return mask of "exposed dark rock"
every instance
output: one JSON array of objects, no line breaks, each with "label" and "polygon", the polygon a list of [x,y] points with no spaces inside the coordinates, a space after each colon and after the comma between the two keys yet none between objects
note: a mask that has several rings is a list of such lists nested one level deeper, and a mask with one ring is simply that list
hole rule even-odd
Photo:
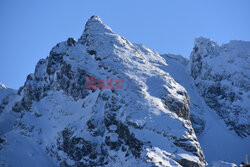
[{"label": "exposed dark rock", "polygon": [[75,46],[76,42],[74,38],[68,38],[67,43],[68,46]]},{"label": "exposed dark rock", "polygon": [[191,121],[195,132],[197,136],[199,135],[204,131],[205,127],[205,121],[197,116],[193,114],[191,114],[190,117],[190,121]]},{"label": "exposed dark rock", "polygon": [[187,160],[188,159],[182,159],[180,160],[176,159],[177,162],[184,167],[203,167],[203,166],[195,162]]},{"label": "exposed dark rock", "polygon": [[187,98],[186,97],[186,101],[185,103],[178,101],[175,99],[169,96],[162,97],[162,100],[165,105],[165,107],[169,109],[171,111],[175,112],[178,116],[183,118],[187,120],[190,118],[189,106],[190,104],[188,96],[186,92],[182,92],[182,94],[184,94]]},{"label": "exposed dark rock", "polygon": [[[97,143],[91,142],[93,141],[88,141],[83,138],[79,137],[75,137],[73,134],[74,132],[68,128],[65,128],[61,133],[61,134],[57,140],[57,149],[60,150],[64,151],[69,157],[71,159],[75,161],[77,165],[75,166],[86,164],[84,165],[93,166],[102,166],[104,162],[105,158],[104,160],[105,155],[97,152]],[[63,164],[64,166],[66,162],[62,162]]]},{"label": "exposed dark rock", "polygon": [[96,51],[94,50],[87,50],[87,52],[91,55],[96,55]]},{"label": "exposed dark rock", "polygon": [[0,135],[0,151],[3,147],[4,143],[6,143],[6,140],[2,137]]}]

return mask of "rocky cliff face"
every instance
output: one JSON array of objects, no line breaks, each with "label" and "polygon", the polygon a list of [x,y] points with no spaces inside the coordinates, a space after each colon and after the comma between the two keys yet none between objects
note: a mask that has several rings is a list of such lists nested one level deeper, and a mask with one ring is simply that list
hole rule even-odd
[{"label": "rocky cliff face", "polygon": [[196,87],[192,78],[189,73],[188,68],[189,64],[189,60],[185,58],[180,55],[168,54],[166,54],[160,55],[165,59],[168,64],[169,65],[161,67],[161,69],[169,73],[175,80],[177,82],[183,86],[187,91],[190,98],[190,118],[193,127],[197,136],[201,135],[205,129],[206,125],[206,119],[204,115],[206,109],[203,107],[204,105],[202,102],[202,98],[197,91]]},{"label": "rocky cliff face", "polygon": [[[38,61],[34,74],[28,75],[26,82],[19,90],[15,102],[12,106],[12,110],[21,115],[14,124],[14,129],[1,134],[2,146],[0,153],[1,166],[7,165],[60,166],[191,166],[206,166],[204,156],[191,124],[189,111],[190,103],[186,90],[180,85],[166,72],[160,68],[167,65],[166,61],[157,53],[143,46],[133,44],[115,33],[108,27],[102,23],[99,17],[93,15],[86,24],[83,35],[77,41],[72,38],[58,44],[52,49],[48,58]],[[86,89],[86,77],[95,77],[105,81],[110,78],[123,80],[122,89]],[[115,88],[118,83],[114,83]]]},{"label": "rocky cliff face", "polygon": [[231,41],[230,43],[220,46],[216,43],[208,39],[202,38],[195,39],[195,45],[190,57],[190,72],[195,81],[196,86],[208,105],[217,112],[218,115],[223,119],[230,129],[235,131],[239,136],[244,137],[248,136],[250,133],[250,102],[250,72],[249,74],[250,66],[250,42],[236,41]]}]

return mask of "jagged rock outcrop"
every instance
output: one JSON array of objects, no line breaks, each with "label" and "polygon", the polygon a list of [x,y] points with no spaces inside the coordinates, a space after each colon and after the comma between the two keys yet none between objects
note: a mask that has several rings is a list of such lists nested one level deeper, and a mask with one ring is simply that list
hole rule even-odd
[{"label": "jagged rock outcrop", "polygon": [[212,40],[204,38],[199,38],[195,40],[195,45],[190,57],[190,72],[195,81],[196,86],[208,105],[217,112],[218,115],[223,119],[230,129],[234,130],[239,136],[244,137],[250,135],[250,102],[250,62],[250,42],[236,41],[232,41],[228,44],[224,44],[220,46]]},{"label": "jagged rock outcrop", "polygon": [[[48,166],[179,166],[206,166],[204,156],[191,124],[189,108],[190,102],[186,90],[180,85],[166,72],[159,68],[167,65],[166,61],[157,53],[143,46],[133,44],[113,32],[110,28],[103,24],[99,17],[93,15],[86,24],[83,35],[77,41],[72,38],[58,44],[52,49],[49,56],[45,59],[41,59],[37,64],[34,74],[28,75],[26,82],[17,92],[20,97],[12,107],[15,112],[20,114],[20,118],[16,121],[14,130],[4,134],[6,140],[8,144],[3,146],[4,150],[0,152],[0,160],[5,165],[12,164],[13,157],[28,160],[20,162],[34,165],[38,164]],[[124,81],[121,89],[86,89],[86,77],[95,77],[104,81],[108,79],[120,79]],[[19,155],[17,150],[22,150],[26,154]],[[115,88],[119,83],[114,83]],[[6,158],[6,154],[11,155]]]}]

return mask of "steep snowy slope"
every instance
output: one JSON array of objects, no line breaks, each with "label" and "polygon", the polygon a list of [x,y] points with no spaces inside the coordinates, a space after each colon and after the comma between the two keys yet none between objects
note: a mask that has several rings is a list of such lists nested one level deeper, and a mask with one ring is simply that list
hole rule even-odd
[{"label": "steep snowy slope", "polygon": [[[51,51],[49,57],[39,60],[34,73],[29,75],[24,85],[18,92],[20,99],[12,106],[15,112],[20,113],[21,117],[16,121],[14,129],[3,134],[4,141],[0,152],[0,159],[1,165],[26,166],[193,166],[204,166],[206,162],[190,121],[189,104],[189,98],[185,89],[180,85],[167,73],[160,68],[167,65],[165,60],[159,54],[139,45],[134,45],[122,37],[114,33],[109,27],[105,26],[97,16],[92,16],[86,24],[84,32],[78,41],[71,38],[56,45]],[[114,89],[86,89],[86,77],[95,77],[105,81],[109,78],[123,80],[122,87],[117,89],[117,82]]]},{"label": "steep snowy slope", "polygon": [[[243,138],[237,135],[234,131],[230,131],[224,122],[216,113],[216,112],[209,107],[205,102],[197,89],[195,85],[195,81],[190,74],[189,69],[189,61],[181,56],[177,55],[166,54],[161,57],[165,58],[168,65],[162,68],[164,70],[170,73],[171,76],[186,89],[190,98],[190,106],[191,120],[194,128],[198,136],[198,140],[201,145],[208,163],[215,161],[222,160],[239,164],[244,160],[246,154],[250,155],[250,136]],[[233,68],[229,63],[227,68]],[[216,165],[221,163],[217,162]]]},{"label": "steep snowy slope", "polygon": [[167,66],[163,66],[162,69],[170,74],[175,80],[177,82],[183,86],[187,91],[190,98],[191,103],[190,104],[190,118],[193,125],[193,127],[197,135],[199,135],[204,131],[205,127],[206,121],[204,118],[204,113],[206,109],[204,109],[203,104],[202,106],[203,101],[196,89],[195,84],[194,86],[193,80],[189,73],[187,69],[189,61],[189,60],[179,55],[167,54],[161,56],[165,58],[168,65]]}]

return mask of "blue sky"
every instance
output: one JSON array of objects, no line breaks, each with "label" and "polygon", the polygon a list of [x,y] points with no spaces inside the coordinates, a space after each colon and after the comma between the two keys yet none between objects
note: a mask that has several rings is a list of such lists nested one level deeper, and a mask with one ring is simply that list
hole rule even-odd
[{"label": "blue sky", "polygon": [[40,58],[46,58],[51,48],[57,43],[65,40],[69,37],[79,38],[83,31],[85,23],[90,16],[94,15],[98,15],[106,25],[110,26],[115,32],[123,36],[133,43],[142,43],[152,49],[161,53],[173,53],[182,55],[188,58],[193,46],[194,38],[202,36],[211,38],[221,44],[233,39],[250,41],[250,0],[210,0],[206,1],[200,0],[192,0],[188,1],[184,0],[148,0],[144,1],[140,0],[128,0],[124,1],[112,0],[92,0],[88,1],[80,0],[44,0],[40,1],[36,0],[0,0],[0,38],[0,81],[9,87],[18,88],[24,84],[26,77],[29,73],[33,73],[36,64]]}]

